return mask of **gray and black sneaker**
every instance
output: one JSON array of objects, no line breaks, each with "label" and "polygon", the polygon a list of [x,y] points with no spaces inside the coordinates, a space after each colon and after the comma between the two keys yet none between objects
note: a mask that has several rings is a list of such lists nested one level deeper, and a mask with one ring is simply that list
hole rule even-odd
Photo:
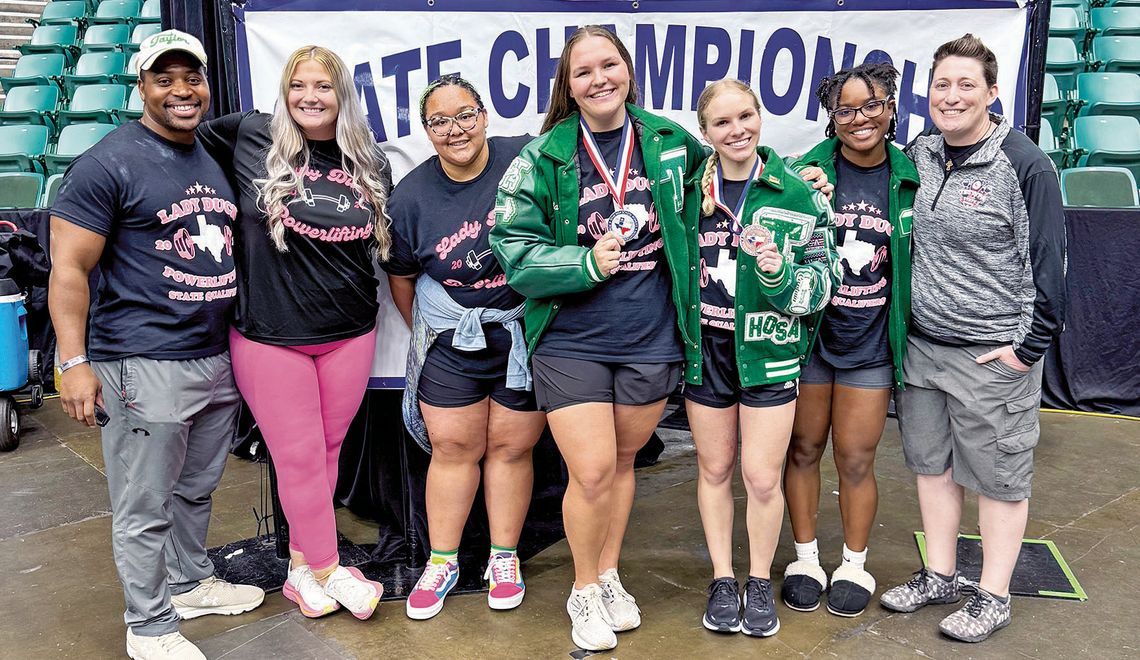
[{"label": "gray and black sneaker", "polygon": [[734,633],[741,631],[740,597],[738,584],[732,577],[715,578],[708,587],[709,594],[707,607],[702,621],[705,628],[711,631],[723,633]]},{"label": "gray and black sneaker", "polygon": [[743,612],[741,630],[746,635],[762,637],[767,637],[776,634],[780,628],[780,624],[776,611],[770,580],[750,576],[745,585],[743,604]]},{"label": "gray and black sneaker", "polygon": [[975,594],[968,600],[965,606],[943,619],[939,626],[944,635],[966,642],[982,642],[994,632],[1008,625],[1011,620],[1011,599],[1007,596],[1004,603],[991,594],[979,588]]},{"label": "gray and black sneaker", "polygon": [[913,612],[929,604],[945,604],[958,602],[961,598],[956,575],[946,579],[925,567],[905,583],[886,591],[880,598],[880,602],[885,608],[898,612],[908,613]]}]

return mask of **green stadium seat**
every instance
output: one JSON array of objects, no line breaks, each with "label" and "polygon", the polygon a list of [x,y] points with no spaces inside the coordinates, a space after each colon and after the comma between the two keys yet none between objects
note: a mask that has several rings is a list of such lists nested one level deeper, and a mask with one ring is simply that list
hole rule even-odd
[{"label": "green stadium seat", "polygon": [[54,174],[63,172],[76,157],[98,142],[107,134],[114,130],[116,126],[108,124],[92,123],[66,125],[62,130],[54,153],[49,153],[44,156],[47,172]]},{"label": "green stadium seat", "polygon": [[11,173],[0,173],[0,208],[36,208],[40,201],[44,187],[44,175],[36,173]]},{"label": "green stadium seat", "polygon": [[13,125],[9,126],[0,126],[0,172],[30,172],[43,171],[43,158],[48,146],[49,130],[47,126],[35,125]]},{"label": "green stadium seat", "polygon": [[0,78],[0,84],[6,92],[18,86],[29,85],[47,85],[56,84],[57,80],[63,76],[66,64],[65,55],[53,53],[54,54],[36,54],[23,56],[18,59],[12,76]]},{"label": "green stadium seat", "polygon": [[1130,73],[1117,72],[1101,73],[1080,73],[1077,83],[1079,109],[1078,116],[1105,115],[1119,115],[1135,117],[1140,121],[1140,76]]},{"label": "green stadium seat", "polygon": [[107,25],[94,25],[85,32],[82,48],[82,52],[106,51],[110,50],[119,51],[123,50],[122,46],[129,42],[131,26],[124,24],[109,24]]},{"label": "green stadium seat", "polygon": [[72,24],[81,26],[85,23],[87,6],[83,0],[56,0],[45,5],[40,17],[36,19],[28,19],[28,22],[34,25],[63,25]]},{"label": "green stadium seat", "polygon": [[98,6],[93,17],[90,19],[92,24],[110,24],[117,23],[133,25],[141,12],[141,0],[103,0]]},{"label": "green stadium seat", "polygon": [[1049,37],[1046,56],[1046,71],[1054,75],[1063,98],[1069,98],[1075,87],[1076,75],[1084,71],[1086,66],[1084,59],[1080,56],[1073,41],[1066,38]]},{"label": "green stadium seat", "polygon": [[55,124],[53,114],[57,108],[59,100],[59,89],[53,84],[43,86],[23,86],[15,88],[5,97],[3,108],[0,112],[0,124],[8,125],[17,124],[30,124],[45,125],[54,130]]},{"label": "green stadium seat", "polygon": [[69,66],[73,64],[78,54],[78,29],[76,25],[45,25],[36,27],[29,42],[18,47],[19,51],[24,55],[40,53],[54,53],[63,54]]},{"label": "green stadium seat", "polygon": [[1129,169],[1118,167],[1087,167],[1061,170],[1060,182],[1064,206],[1087,206],[1107,208],[1133,208],[1140,207],[1136,181]]},{"label": "green stadium seat", "polygon": [[161,23],[161,0],[147,0],[143,3],[138,20],[141,23]]},{"label": "green stadium seat", "polygon": [[1103,3],[1107,6],[1121,7],[1124,6],[1140,6],[1140,0],[1108,0]]},{"label": "green stadium seat", "polygon": [[1063,7],[1053,6],[1050,12],[1049,36],[1070,39],[1077,48],[1078,52],[1083,51],[1086,33],[1086,29],[1078,11],[1071,7]]},{"label": "green stadium seat", "polygon": [[1093,166],[1116,166],[1125,167],[1132,171],[1135,179],[1140,173],[1140,123],[1135,118],[1126,116],[1086,116],[1076,118],[1074,122],[1074,149],[1078,158],[1076,165],[1080,167]]},{"label": "green stadium seat", "polygon": [[77,88],[67,109],[58,112],[58,122],[61,127],[80,122],[94,122],[112,124],[116,123],[116,112],[126,107],[128,87],[120,85],[85,85]]},{"label": "green stadium seat", "polygon": [[1063,168],[1065,163],[1065,151],[1057,145],[1057,141],[1050,122],[1042,122],[1040,128],[1038,140],[1038,146],[1054,163],[1058,169]]},{"label": "green stadium seat", "polygon": [[82,85],[97,84],[129,84],[129,79],[124,80],[127,62],[127,55],[121,52],[112,51],[89,52],[81,55],[75,67],[74,73],[69,73],[64,76],[65,89],[69,97],[73,96],[75,88]]},{"label": "green stadium seat", "polygon": [[1067,102],[1061,95],[1055,77],[1047,73],[1044,78],[1044,85],[1041,112],[1042,118],[1052,125],[1053,133],[1060,133],[1063,126],[1063,122],[1067,108]]},{"label": "green stadium seat", "polygon": [[1094,69],[1111,72],[1120,72],[1140,73],[1140,37],[1127,36],[1123,37],[1109,36],[1092,39],[1091,58]]},{"label": "green stadium seat", "polygon": [[1115,6],[1113,7],[1099,7],[1091,9],[1089,25],[1101,35],[1116,36],[1140,36],[1140,7],[1132,6]]},{"label": "green stadium seat", "polygon": [[162,28],[160,24],[156,23],[140,23],[134,27],[131,34],[130,43],[123,46],[124,51],[132,54],[138,52],[143,41],[151,36],[160,32]]},{"label": "green stadium seat", "polygon": [[129,97],[127,108],[116,113],[117,123],[125,123],[132,120],[140,119],[143,113],[143,101],[137,87],[132,88]]},{"label": "green stadium seat", "polygon": [[64,175],[62,173],[50,175],[47,179],[42,199],[40,203],[40,208],[50,208],[58,194],[59,188],[63,180]]}]

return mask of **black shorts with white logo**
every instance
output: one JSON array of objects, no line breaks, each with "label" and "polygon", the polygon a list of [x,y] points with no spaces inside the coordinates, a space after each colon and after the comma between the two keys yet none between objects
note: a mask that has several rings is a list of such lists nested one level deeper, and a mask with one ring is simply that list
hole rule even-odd
[{"label": "black shorts with white logo", "polygon": [[675,390],[681,379],[681,364],[677,362],[669,363],[607,363],[553,356],[533,355],[532,360],[536,398],[540,409],[549,412],[580,403],[601,402],[628,405],[645,405],[665,399]]},{"label": "black shorts with white logo", "polygon": [[732,332],[704,327],[702,331],[702,355],[703,369],[701,385],[686,384],[684,394],[686,399],[698,404],[716,408],[726,408],[738,403],[753,408],[773,407],[795,401],[799,393],[796,380],[748,387],[741,387],[735,355],[734,343],[735,338]]},{"label": "black shorts with white logo", "polygon": [[506,371],[507,355],[502,355],[502,369],[488,370],[486,360],[472,361],[471,369],[463,369],[464,356],[462,352],[437,343],[428,350],[421,373],[417,391],[419,400],[431,406],[443,408],[456,408],[475,404],[489,397],[494,401],[509,409],[522,412],[538,411],[533,391],[512,390],[506,386]]}]

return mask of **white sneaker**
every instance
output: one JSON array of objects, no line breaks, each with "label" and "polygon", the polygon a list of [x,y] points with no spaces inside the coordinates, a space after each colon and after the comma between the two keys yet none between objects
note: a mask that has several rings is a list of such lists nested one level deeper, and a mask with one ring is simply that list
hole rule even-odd
[{"label": "white sneaker", "polygon": [[326,594],[324,588],[313,575],[309,565],[294,568],[290,567],[287,579],[282,589],[283,596],[298,605],[302,614],[309,618],[317,618],[328,614],[339,609],[341,604]]},{"label": "white sneaker", "polygon": [[613,624],[613,631],[618,632],[631,630],[640,626],[641,622],[640,610],[636,604],[635,598],[626,591],[622,585],[616,569],[611,568],[600,575],[598,579],[602,592],[602,602]]},{"label": "white sneaker", "polygon": [[617,642],[609,616],[602,602],[602,588],[596,584],[589,584],[579,590],[572,588],[567,604],[567,611],[572,621],[572,640],[579,648],[590,651],[600,651],[616,648]]},{"label": "white sneaker", "polygon": [[368,619],[374,612],[380,601],[383,591],[383,586],[378,582],[366,579],[358,568],[338,566],[334,572],[327,578],[324,587],[324,593],[338,602],[351,612],[357,618],[361,620]]},{"label": "white sneaker", "polygon": [[200,582],[198,586],[188,592],[171,596],[171,603],[182,619],[190,619],[210,614],[235,615],[254,609],[263,602],[265,593],[262,589],[251,585],[237,585],[229,583],[214,576],[210,576]]},{"label": "white sneaker", "polygon": [[179,632],[153,637],[135,635],[132,630],[128,628],[126,638],[126,649],[128,657],[137,660],[207,660],[198,647],[188,640]]}]

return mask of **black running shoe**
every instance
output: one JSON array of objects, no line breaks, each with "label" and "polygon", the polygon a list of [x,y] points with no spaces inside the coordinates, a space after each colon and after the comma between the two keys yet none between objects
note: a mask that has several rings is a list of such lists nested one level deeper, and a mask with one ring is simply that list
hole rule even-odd
[{"label": "black running shoe", "polygon": [[745,585],[743,604],[742,632],[751,636],[765,637],[773,635],[779,630],[780,624],[776,611],[770,580],[750,576]]},{"label": "black running shoe", "polygon": [[738,584],[732,577],[716,578],[710,584],[708,590],[709,594],[707,607],[703,619],[703,624],[706,629],[716,632],[725,633],[733,633],[741,631],[740,597]]}]

